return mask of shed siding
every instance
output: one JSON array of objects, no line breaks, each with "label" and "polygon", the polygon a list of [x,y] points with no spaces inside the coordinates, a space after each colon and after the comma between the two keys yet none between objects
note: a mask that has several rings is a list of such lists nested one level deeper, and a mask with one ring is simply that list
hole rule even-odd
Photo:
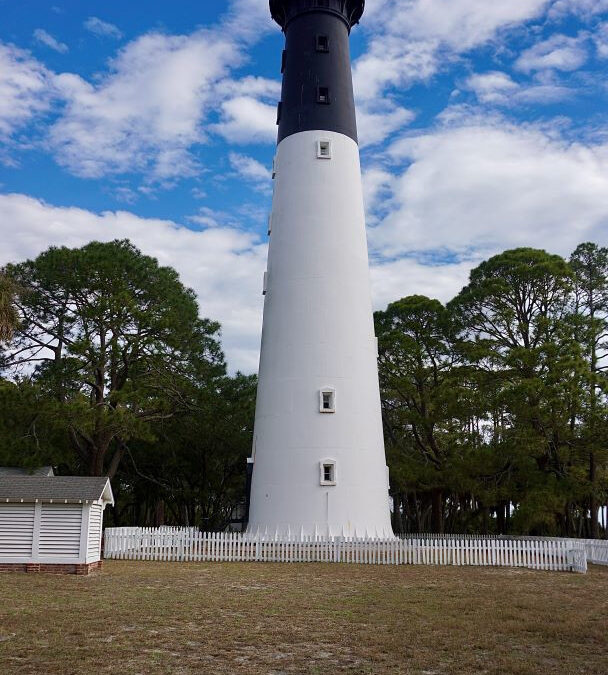
[{"label": "shed siding", "polygon": [[43,504],[42,508],[39,549],[40,557],[67,558],[79,558],[80,546],[82,519],[82,506],[78,504]]},{"label": "shed siding", "polygon": [[18,557],[23,558],[32,556],[35,504],[6,504],[0,504],[0,558]]},{"label": "shed siding", "polygon": [[102,521],[103,513],[102,506],[98,504],[94,504],[90,507],[89,518],[88,543],[87,550],[87,562],[97,562],[100,558],[101,539],[102,529]]}]

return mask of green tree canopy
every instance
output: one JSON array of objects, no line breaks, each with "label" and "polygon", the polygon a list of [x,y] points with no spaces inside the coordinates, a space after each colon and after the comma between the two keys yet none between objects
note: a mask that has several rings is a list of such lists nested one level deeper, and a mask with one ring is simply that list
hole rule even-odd
[{"label": "green tree canopy", "polygon": [[105,243],[93,242],[79,249],[51,248],[33,260],[6,267],[7,276],[26,291],[15,302],[20,322],[11,345],[2,358],[2,370],[11,378],[30,377],[59,408],[58,412],[83,471],[92,475],[114,475],[124,455],[126,441],[153,437],[153,422],[171,418],[185,402],[191,382],[222,377],[226,368],[218,340],[219,324],[200,318],[194,293],[183,286],[173,269],[160,266],[156,260],[144,255],[127,240]]}]

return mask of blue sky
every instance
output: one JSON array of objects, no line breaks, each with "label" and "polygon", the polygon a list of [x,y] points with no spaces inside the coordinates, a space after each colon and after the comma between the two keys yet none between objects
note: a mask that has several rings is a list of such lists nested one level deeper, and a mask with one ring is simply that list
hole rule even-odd
[{"label": "blue sky", "polygon": [[[273,189],[268,169],[273,155],[282,35],[269,19],[266,0],[154,1],[149,2],[0,0],[0,264],[36,255],[51,244],[77,246],[90,240],[129,237],[145,252],[174,267],[199,296],[202,313],[223,322],[223,341],[231,370],[256,371],[262,303],[261,282],[266,256],[266,221]],[[421,292],[448,301],[466,281],[469,270],[486,257],[509,247],[529,245],[568,255],[581,240],[608,244],[608,0],[369,0],[362,24],[353,31],[352,44],[374,301],[379,308],[404,295]]]}]

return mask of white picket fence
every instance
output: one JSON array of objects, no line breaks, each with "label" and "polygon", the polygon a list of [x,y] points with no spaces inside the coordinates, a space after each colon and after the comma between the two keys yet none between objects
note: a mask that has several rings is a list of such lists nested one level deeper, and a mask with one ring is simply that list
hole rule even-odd
[{"label": "white picket fence", "polygon": [[587,561],[594,564],[604,565],[608,565],[608,541],[604,540],[582,539],[578,540],[568,540],[573,541],[580,542],[584,545],[586,553]]},{"label": "white picket fence", "polygon": [[[603,565],[608,565],[608,540],[596,539],[570,538],[530,536],[500,535],[444,534],[440,538],[451,539],[462,539],[469,540],[473,539],[490,540],[494,539],[504,541],[535,541],[566,542],[569,547],[574,547],[577,545],[583,545],[585,549],[588,563]],[[430,538],[439,536],[428,533],[423,534],[408,534],[402,535],[403,539],[424,538]]]},{"label": "white picket fence", "polygon": [[156,561],[275,562],[319,562],[402,565],[406,564],[519,567],[542,570],[587,572],[587,558],[584,544],[571,540],[538,541],[523,539],[486,539],[434,537],[395,539],[294,537],[275,538],[234,533],[205,533],[187,529],[169,532],[153,528],[142,528],[135,532],[130,527],[126,533],[122,528],[106,528],[105,533],[105,558],[113,559]]}]

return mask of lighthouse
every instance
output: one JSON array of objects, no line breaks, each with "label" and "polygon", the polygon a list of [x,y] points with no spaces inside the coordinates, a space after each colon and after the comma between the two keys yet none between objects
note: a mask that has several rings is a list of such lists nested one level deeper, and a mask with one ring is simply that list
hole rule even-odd
[{"label": "lighthouse", "polygon": [[248,533],[284,536],[323,536],[392,537],[377,365],[377,342],[374,331],[359,154],[348,35],[363,13],[365,0],[270,0],[270,13],[286,35],[281,64],[283,79],[281,99],[277,109],[278,143],[273,167],[274,191],[270,217],[268,266],[264,278],[264,312],[253,449]]}]

